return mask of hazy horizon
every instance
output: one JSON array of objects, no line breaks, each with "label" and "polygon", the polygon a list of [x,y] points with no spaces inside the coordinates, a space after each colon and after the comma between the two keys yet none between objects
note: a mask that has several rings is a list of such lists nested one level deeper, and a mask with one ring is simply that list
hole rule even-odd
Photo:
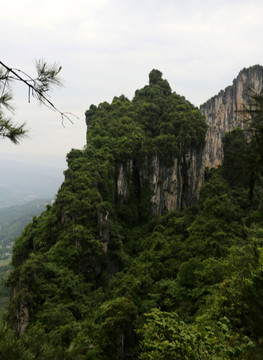
[{"label": "hazy horizon", "polygon": [[56,156],[56,157],[43,156],[32,154],[9,154],[0,153],[0,166],[1,170],[0,183],[0,207],[4,207],[23,204],[31,200],[41,198],[48,198],[53,199],[64,179],[63,171],[66,169],[66,163],[63,157]]}]

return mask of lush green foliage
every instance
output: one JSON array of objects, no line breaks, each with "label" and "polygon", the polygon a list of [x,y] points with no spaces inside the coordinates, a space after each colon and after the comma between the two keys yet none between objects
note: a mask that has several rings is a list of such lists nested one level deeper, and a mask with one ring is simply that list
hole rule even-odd
[{"label": "lush green foliage", "polygon": [[[142,183],[138,171],[144,164],[145,157],[159,156],[163,164],[169,164],[172,159],[179,159],[187,152],[201,148],[204,143],[206,125],[199,111],[183,98],[172,92],[168,83],[157,69],[150,73],[150,84],[137,92],[132,102],[124,97],[114,98],[111,104],[106,103],[90,107],[86,114],[88,127],[87,144],[85,150],[72,150],[68,156],[68,168],[54,205],[28,224],[14,246],[12,261],[14,268],[7,281],[13,292],[6,317],[7,323],[21,332],[20,337],[6,327],[2,331],[3,351],[12,358],[17,351],[21,359],[155,359],[261,359],[263,321],[262,317],[263,273],[263,230],[261,194],[256,183],[254,202],[248,202],[249,174],[238,179],[238,168],[231,167],[232,150],[242,147],[246,141],[237,129],[225,139],[225,162],[221,168],[207,171],[205,184],[200,190],[198,203],[182,211],[174,210],[154,219],[151,215],[150,201],[152,192],[147,182]],[[126,172],[126,195],[116,190],[120,169]]]},{"label": "lush green foliage", "polygon": [[163,360],[190,359],[194,360],[201,359],[244,359],[254,345],[247,336],[240,336],[233,333],[229,327],[230,321],[225,317],[216,322],[215,326],[204,326],[187,324],[180,320],[177,314],[172,312],[163,312],[157,309],[153,309],[150,313],[146,314],[146,321],[143,327],[139,332],[143,339],[141,343],[142,352],[138,359],[158,359]]},{"label": "lush green foliage", "polygon": [[8,300],[9,294],[9,290],[5,284],[5,281],[8,275],[8,273],[11,269],[11,267],[9,263],[10,259],[5,259],[7,260],[0,260],[0,320],[1,322],[2,315],[5,310],[6,304]]},{"label": "lush green foliage", "polygon": [[10,266],[12,249],[15,239],[18,237],[25,226],[33,217],[38,215],[45,209],[45,205],[50,200],[38,199],[30,202],[24,205],[16,206],[9,207],[0,209],[0,222],[1,226],[0,237],[0,317],[5,308],[8,298],[9,294],[9,290],[5,284],[5,280],[8,276],[8,274],[12,267]]}]

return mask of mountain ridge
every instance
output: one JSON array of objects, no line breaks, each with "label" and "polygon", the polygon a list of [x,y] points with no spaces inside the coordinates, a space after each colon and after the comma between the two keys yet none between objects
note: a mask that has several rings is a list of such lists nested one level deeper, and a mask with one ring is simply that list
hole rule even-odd
[{"label": "mountain ridge", "polygon": [[[263,310],[260,300],[263,291],[262,211],[260,190],[257,186],[254,202],[249,202],[247,179],[230,183],[224,174],[236,171],[232,151],[224,152],[222,140],[229,129],[228,144],[230,148],[246,149],[246,139],[242,130],[230,131],[237,127],[230,114],[235,115],[236,99],[241,105],[245,88],[256,75],[252,70],[248,76],[242,71],[235,86],[220,94],[202,110],[210,116],[209,131],[203,114],[183,97],[173,92],[160,71],[153,69],[149,76],[149,84],[136,92],[132,102],[124,96],[115,97],[111,103],[104,102],[87,110],[87,144],[84,150],[73,149],[67,156],[68,168],[53,205],[27,226],[15,243],[12,260],[14,268],[8,279],[12,294],[6,318],[8,322],[20,335],[20,342],[33,358],[42,359],[95,359],[106,360],[186,358],[195,359],[201,356],[224,360],[230,356],[242,359],[260,359],[262,347],[260,340],[263,328],[259,315]],[[205,170],[207,162],[212,166],[211,170]],[[222,148],[222,152],[213,151],[217,146]],[[210,148],[211,158],[205,158]]]}]

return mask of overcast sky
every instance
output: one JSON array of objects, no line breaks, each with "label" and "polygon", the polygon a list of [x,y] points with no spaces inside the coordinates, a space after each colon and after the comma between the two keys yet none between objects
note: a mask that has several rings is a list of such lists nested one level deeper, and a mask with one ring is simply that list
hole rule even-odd
[{"label": "overcast sky", "polygon": [[53,91],[52,100],[61,111],[68,111],[77,115],[79,119],[74,120],[74,125],[66,122],[63,128],[59,115],[32,102],[27,104],[27,90],[18,88],[14,98],[16,109],[15,121],[18,123],[26,121],[31,135],[17,147],[6,140],[0,142],[0,153],[31,154],[52,155],[64,158],[71,148],[82,148],[85,144],[85,127],[84,114],[91,104],[97,104],[104,101],[111,101],[113,97],[124,94],[132,100],[135,90],[147,84],[149,71],[154,68],[160,70],[171,85],[172,89],[198,106],[232,83],[241,69],[257,64],[263,64],[263,0],[86,0],[9,0],[2,3],[0,15],[0,35],[1,53],[0,60],[11,67],[19,68],[31,74],[34,74],[34,60],[43,58],[50,62],[56,62],[63,66],[62,77],[64,81],[64,87]]}]

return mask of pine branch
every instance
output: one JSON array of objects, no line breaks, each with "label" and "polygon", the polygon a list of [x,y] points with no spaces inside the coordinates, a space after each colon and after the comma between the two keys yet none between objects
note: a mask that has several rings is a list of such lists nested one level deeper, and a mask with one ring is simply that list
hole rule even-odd
[{"label": "pine branch", "polygon": [[[31,95],[36,98],[39,102],[47,107],[52,110],[60,114],[62,119],[62,125],[65,118],[72,123],[74,122],[70,118],[70,116],[78,117],[70,112],[63,112],[58,109],[48,98],[47,92],[50,90],[50,84],[62,86],[60,79],[57,76],[62,68],[54,64],[48,69],[46,62],[36,62],[38,77],[34,79],[24,72],[18,69],[14,69],[9,67],[0,60],[0,64],[6,71],[5,75],[1,75],[0,78],[1,81],[5,81],[2,92],[2,96],[0,99],[0,103],[9,80],[13,80],[20,81],[28,87],[28,97],[29,103]],[[25,77],[20,76],[19,73],[20,71]]]}]

